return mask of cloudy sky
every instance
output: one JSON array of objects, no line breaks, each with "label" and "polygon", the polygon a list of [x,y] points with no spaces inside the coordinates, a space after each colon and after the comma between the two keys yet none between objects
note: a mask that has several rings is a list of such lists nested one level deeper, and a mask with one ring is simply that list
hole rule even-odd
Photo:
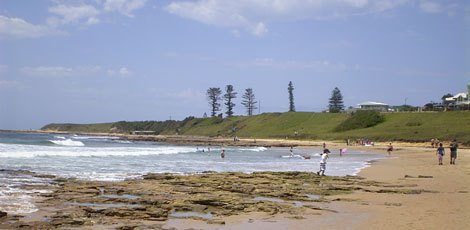
[{"label": "cloudy sky", "polygon": [[431,101],[439,101],[443,94],[464,92],[470,80],[470,4],[466,1],[442,0],[237,0],[154,1],[146,0],[38,0],[32,1],[0,0],[0,129],[35,129],[52,122],[88,123],[127,120],[153,120],[182,119],[191,115],[199,117],[210,110],[204,92],[210,87],[222,87],[231,83],[238,93],[236,115],[246,114],[239,101],[244,89],[251,87],[261,104],[261,112],[282,112],[288,110],[287,84],[293,81],[296,107],[298,111],[321,111],[326,108],[332,90],[335,86],[341,90],[346,106],[354,106],[365,101],[374,101],[397,105],[405,104],[422,105]]}]

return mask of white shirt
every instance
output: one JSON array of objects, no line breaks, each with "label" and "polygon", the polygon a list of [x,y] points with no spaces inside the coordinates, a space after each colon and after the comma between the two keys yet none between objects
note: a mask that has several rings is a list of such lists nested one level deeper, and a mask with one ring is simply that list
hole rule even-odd
[{"label": "white shirt", "polygon": [[328,154],[322,154],[320,163],[326,163],[327,157],[328,159]]}]

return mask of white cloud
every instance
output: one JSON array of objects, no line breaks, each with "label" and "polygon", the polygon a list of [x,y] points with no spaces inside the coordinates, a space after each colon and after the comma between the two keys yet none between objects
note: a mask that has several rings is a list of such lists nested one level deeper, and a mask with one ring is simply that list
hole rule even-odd
[{"label": "white cloud", "polygon": [[252,33],[257,36],[261,37],[262,36],[268,32],[268,30],[264,23],[260,22],[256,24],[254,28]]},{"label": "white cloud", "polygon": [[52,17],[48,19],[48,24],[52,26],[57,26],[60,24],[68,24],[72,23],[76,24],[89,25],[96,24],[99,22],[98,15],[101,13],[94,6],[90,5],[83,4],[79,5],[67,5],[61,4],[49,8],[49,12],[57,15],[61,18]]},{"label": "white cloud", "polygon": [[131,76],[133,74],[132,71],[131,71],[126,67],[122,67],[116,70],[110,69],[108,69],[107,74],[110,76],[119,76],[124,77]]},{"label": "white cloud", "polygon": [[427,13],[440,13],[442,10],[442,6],[438,3],[427,1],[421,1],[419,6],[421,10]]},{"label": "white cloud", "polygon": [[49,77],[62,77],[83,76],[89,76],[98,74],[101,70],[101,66],[95,66],[75,67],[53,66],[39,66],[37,67],[25,67],[21,68],[20,72],[28,76]]},{"label": "white cloud", "polygon": [[120,13],[129,17],[133,17],[134,16],[132,12],[143,7],[144,7],[145,4],[147,0],[104,0],[104,10],[107,11],[116,11]]},{"label": "white cloud", "polygon": [[0,15],[0,36],[4,37],[25,38],[35,38],[53,35],[65,34],[64,32],[42,25],[36,25],[28,22],[23,19],[19,18],[12,18]]},{"label": "white cloud", "polygon": [[263,35],[269,31],[265,23],[272,21],[283,20],[316,19],[329,19],[367,14],[378,13],[394,8],[408,2],[408,0],[377,0],[373,1],[365,0],[278,0],[274,1],[270,0],[239,0],[235,1],[213,0],[199,0],[197,1],[184,1],[172,2],[165,7],[166,11],[176,15],[210,25],[232,28],[242,28],[257,36]]}]

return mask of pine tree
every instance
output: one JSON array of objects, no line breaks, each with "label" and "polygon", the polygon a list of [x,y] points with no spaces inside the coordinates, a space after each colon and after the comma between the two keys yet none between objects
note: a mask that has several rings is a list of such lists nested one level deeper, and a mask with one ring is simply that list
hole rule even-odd
[{"label": "pine tree", "polygon": [[255,100],[255,96],[253,92],[252,88],[248,88],[244,90],[246,91],[242,97],[243,99],[241,103],[243,105],[244,105],[247,111],[247,115],[250,116],[252,116],[255,109],[257,109],[256,105],[257,101]]},{"label": "pine tree", "polygon": [[336,86],[332,92],[332,95],[330,99],[329,100],[329,112],[332,113],[337,113],[341,112],[344,108],[343,101],[343,97],[340,91]]},{"label": "pine tree", "polygon": [[227,109],[226,113],[227,117],[229,117],[233,116],[233,109],[235,105],[235,103],[233,103],[233,99],[236,98],[237,92],[235,92],[232,85],[227,85],[226,88],[226,93],[224,94],[225,104]]},{"label": "pine tree", "polygon": [[220,105],[219,100],[220,102],[221,98],[220,96],[222,93],[221,89],[217,87],[211,87],[213,88],[209,88],[206,93],[209,104],[211,108],[211,116],[214,117],[216,116],[217,111],[220,111]]},{"label": "pine tree", "polygon": [[293,92],[294,88],[292,82],[290,81],[288,85],[289,102],[289,112],[295,112],[294,97]]}]

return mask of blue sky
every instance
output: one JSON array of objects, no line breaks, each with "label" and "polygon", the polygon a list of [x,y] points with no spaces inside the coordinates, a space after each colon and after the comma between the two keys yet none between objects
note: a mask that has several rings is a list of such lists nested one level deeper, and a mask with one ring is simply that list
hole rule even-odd
[{"label": "blue sky", "polygon": [[210,110],[205,94],[208,87],[222,87],[231,83],[238,93],[235,110],[236,115],[246,114],[240,103],[244,88],[253,87],[256,98],[261,101],[261,112],[282,112],[288,110],[287,84],[293,81],[295,102],[298,111],[321,111],[326,108],[332,89],[337,86],[341,91],[346,106],[354,106],[365,101],[374,101],[397,105],[405,104],[422,105],[431,101],[439,101],[443,94],[465,92],[470,80],[470,4],[466,1],[390,0],[251,0],[230,1],[204,0],[189,1],[101,0],[80,1],[44,0],[31,1],[0,0],[0,129],[35,129],[52,122],[89,123],[125,120],[153,120],[182,119],[188,116],[200,117]]}]

